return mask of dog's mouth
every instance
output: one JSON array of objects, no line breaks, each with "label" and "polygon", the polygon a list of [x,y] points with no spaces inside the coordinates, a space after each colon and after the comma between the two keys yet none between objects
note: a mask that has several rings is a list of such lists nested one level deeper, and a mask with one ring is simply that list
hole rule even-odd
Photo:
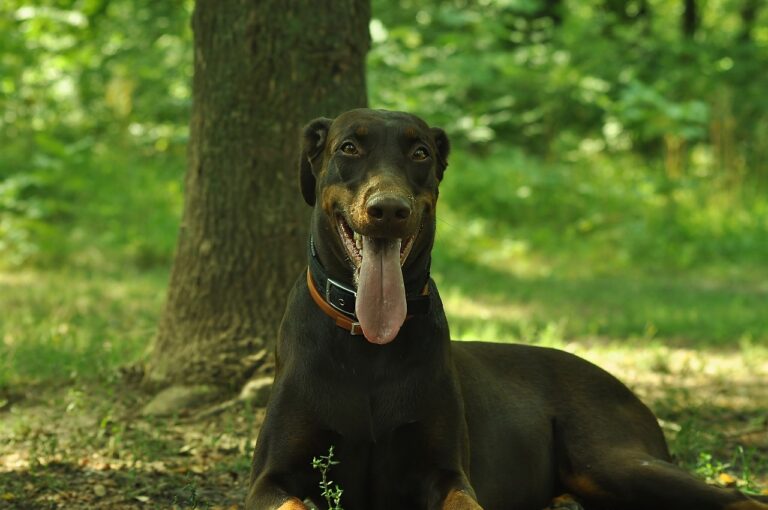
[{"label": "dog's mouth", "polygon": [[[336,217],[338,233],[344,247],[349,260],[355,270],[359,270],[362,265],[364,246],[369,243],[364,243],[364,236],[353,230],[342,214],[337,214]],[[411,251],[415,241],[420,231],[420,227],[415,233],[403,239],[367,238],[372,244],[378,247],[389,243],[396,242],[400,242],[400,266],[402,267]]]},{"label": "dog's mouth", "polygon": [[353,266],[355,284],[357,288],[355,307],[355,314],[365,337],[372,343],[385,344],[393,340],[404,322],[407,314],[407,305],[402,268],[412,248],[419,231],[403,239],[397,238],[377,238],[363,235],[355,231],[340,213],[336,217],[339,236]]}]

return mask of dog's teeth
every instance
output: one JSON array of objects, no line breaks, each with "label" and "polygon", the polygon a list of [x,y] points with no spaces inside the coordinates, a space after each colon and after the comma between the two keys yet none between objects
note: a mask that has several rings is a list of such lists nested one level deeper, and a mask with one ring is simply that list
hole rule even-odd
[{"label": "dog's teeth", "polygon": [[362,243],[362,237],[359,233],[355,232],[354,235],[354,241],[356,246],[359,251],[362,251],[363,248]]}]

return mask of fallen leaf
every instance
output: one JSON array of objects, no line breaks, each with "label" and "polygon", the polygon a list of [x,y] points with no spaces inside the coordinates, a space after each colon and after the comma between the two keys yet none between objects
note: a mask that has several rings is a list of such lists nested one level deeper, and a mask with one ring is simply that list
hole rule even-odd
[{"label": "fallen leaf", "polygon": [[731,475],[727,473],[720,473],[717,477],[717,483],[725,487],[734,487],[737,483],[737,479]]}]

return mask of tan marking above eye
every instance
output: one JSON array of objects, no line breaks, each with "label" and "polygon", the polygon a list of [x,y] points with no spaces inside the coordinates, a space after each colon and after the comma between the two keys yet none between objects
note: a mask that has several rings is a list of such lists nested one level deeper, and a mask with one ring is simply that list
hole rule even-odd
[{"label": "tan marking above eye", "polygon": [[419,138],[418,131],[413,127],[406,127],[403,132],[406,138],[413,139],[417,139]]}]

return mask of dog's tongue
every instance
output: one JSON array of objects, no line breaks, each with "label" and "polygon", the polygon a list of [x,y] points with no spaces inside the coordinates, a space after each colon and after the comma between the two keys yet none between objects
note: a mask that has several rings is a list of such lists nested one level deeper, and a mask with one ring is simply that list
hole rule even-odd
[{"label": "dog's tongue", "polygon": [[376,241],[364,235],[363,240],[362,261],[359,275],[356,302],[356,314],[364,334],[368,341],[378,344],[385,344],[393,340],[406,318],[407,308],[405,290],[400,262],[400,239]]}]

